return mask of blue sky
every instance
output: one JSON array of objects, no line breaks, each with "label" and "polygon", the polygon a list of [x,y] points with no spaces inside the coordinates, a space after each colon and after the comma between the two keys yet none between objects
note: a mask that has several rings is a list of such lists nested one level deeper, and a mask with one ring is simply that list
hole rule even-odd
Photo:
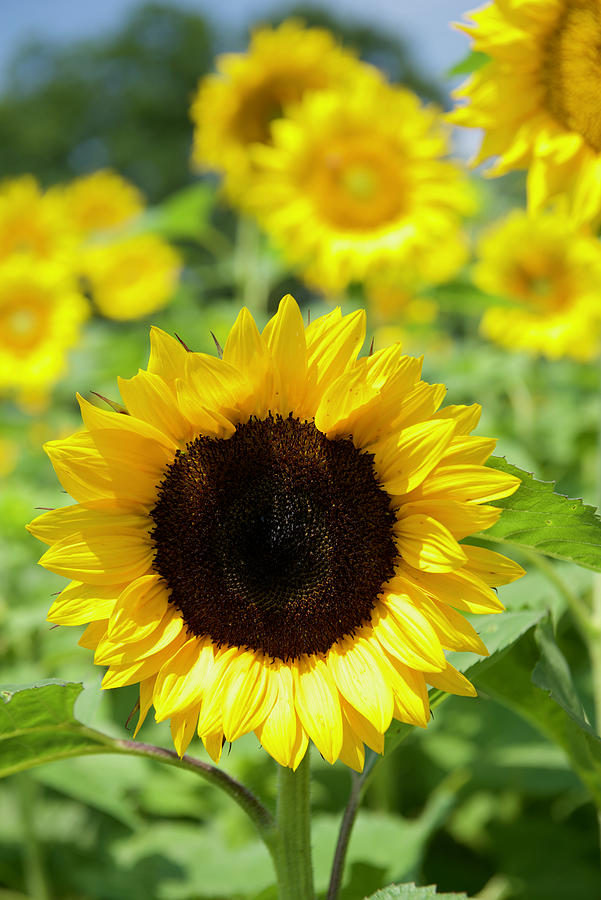
[{"label": "blue sky", "polygon": [[[470,0],[356,0],[315,0],[314,5],[339,13],[358,22],[370,22],[386,29],[397,30],[408,39],[415,60],[433,74],[441,75],[467,52],[468,42],[465,37],[451,28],[449,23],[459,19],[464,11],[480,4]],[[65,43],[78,38],[94,36],[118,26],[125,13],[137,5],[140,0],[0,0],[0,81],[13,52],[24,41],[34,37],[46,38]],[[218,24],[227,20],[245,24],[268,12],[287,7],[281,0],[179,0],[174,4],[199,11]]]}]

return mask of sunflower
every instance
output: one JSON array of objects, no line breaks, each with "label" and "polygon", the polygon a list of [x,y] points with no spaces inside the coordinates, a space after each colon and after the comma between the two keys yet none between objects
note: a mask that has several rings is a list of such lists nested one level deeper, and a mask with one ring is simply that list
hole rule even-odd
[{"label": "sunflower", "polygon": [[167,305],[175,293],[182,263],[179,254],[169,245],[155,234],[140,234],[107,243],[90,244],[80,251],[80,270],[88,283],[95,305],[105,317],[120,320],[129,320],[150,314]]},{"label": "sunflower", "polygon": [[418,98],[407,89],[389,86],[372,78],[359,82],[353,92],[331,91],[308,93],[299,104],[286,110],[286,118],[272,123],[272,145],[257,145],[253,150],[255,170],[246,203],[290,262],[300,267],[306,279],[326,292],[335,293],[353,281],[361,281],[385,273],[415,280],[438,281],[448,279],[466,260],[466,242],[461,230],[461,215],[473,209],[472,192],[460,169],[444,158],[448,151],[447,136],[437,110],[421,107]]},{"label": "sunflower", "polygon": [[36,179],[29,174],[5,181],[0,186],[0,261],[16,253],[26,253],[45,259],[60,255],[64,257],[73,250],[76,240],[74,228],[65,215],[62,192],[58,189],[43,193]]},{"label": "sunflower", "polygon": [[235,202],[242,203],[251,166],[248,147],[255,142],[270,143],[272,121],[280,116],[284,107],[301,99],[306,91],[320,90],[336,86],[349,88],[359,76],[365,77],[366,71],[376,78],[375,69],[359,62],[351,52],[338,46],[330,32],[320,28],[306,28],[301,21],[291,19],[274,28],[262,27],[253,32],[247,53],[222,55],[217,61],[218,74],[209,75],[201,81],[191,107],[191,116],[195,126],[193,161],[201,169],[213,169],[226,175],[225,190]]},{"label": "sunflower", "polygon": [[85,234],[95,231],[109,229],[127,222],[140,214],[144,207],[144,198],[136,187],[118,174],[109,170],[100,170],[91,174],[76,178],[64,189],[63,196],[66,214],[75,227]]},{"label": "sunflower", "polygon": [[90,313],[86,299],[79,293],[76,280],[62,266],[24,254],[17,254],[0,263],[0,392],[42,392],[63,373],[66,351],[78,342],[81,326]]},{"label": "sunflower", "polygon": [[517,210],[485,231],[478,245],[478,259],[473,272],[474,282],[486,293],[515,301],[513,307],[490,306],[481,320],[481,331],[488,338],[512,350],[522,349],[554,359],[565,356],[584,361],[592,360],[599,353],[601,317],[598,298],[601,294],[601,245],[592,235],[575,232],[569,219],[557,211],[532,217],[522,211]]},{"label": "sunflower", "polygon": [[170,719],[174,745],[181,756],[196,731],[216,761],[224,743],[252,731],[280,765],[297,767],[311,739],[325,758],[362,769],[365,743],[379,752],[392,718],[426,727],[429,719],[427,684],[458,694],[475,695],[472,685],[445,660],[444,648],[487,653],[484,644],[460,612],[497,612],[503,607],[491,587],[515,579],[523,570],[499,554],[457,541],[495,522],[501,511],[488,503],[513,493],[519,480],[483,465],[495,441],[469,435],[479,418],[479,406],[440,406],[445,388],[420,381],[420,361],[403,355],[398,345],[358,359],[366,328],[362,311],[342,317],[339,308],[304,327],[298,304],[287,295],[261,334],[246,308],[239,313],[220,358],[190,352],[162,331],[152,328],[149,367],[119,384],[126,414],[99,409],[80,397],[84,430],[45,445],[61,483],[78,503],[39,516],[28,529],[50,546],[40,564],[72,580],[51,607],[49,621],[71,625],[89,623],[79,643],[95,651],[95,663],[107,666],[104,688],[140,683],[140,726],[152,705],[158,721]]},{"label": "sunflower", "polygon": [[470,14],[474,24],[458,26],[473,38],[473,49],[489,54],[490,60],[456,91],[456,96],[468,104],[454,112],[452,118],[457,124],[485,129],[478,162],[494,156],[499,158],[489,174],[500,175],[513,169],[528,168],[528,201],[532,210],[537,211],[553,196],[564,194],[569,198],[570,213],[578,221],[590,220],[601,212],[601,57],[598,51],[601,40],[601,21],[599,0],[498,0]]}]

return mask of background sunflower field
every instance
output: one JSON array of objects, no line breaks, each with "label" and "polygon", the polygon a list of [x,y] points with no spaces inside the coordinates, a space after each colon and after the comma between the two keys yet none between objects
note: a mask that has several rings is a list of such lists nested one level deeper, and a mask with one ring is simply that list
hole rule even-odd
[{"label": "background sunflower field", "polygon": [[[378,349],[396,340],[424,361],[424,379],[448,386],[448,403],[484,405],[480,434],[499,436],[496,455],[596,507],[601,481],[598,445],[601,251],[596,233],[575,233],[561,208],[527,220],[524,173],[511,173],[492,181],[466,166],[470,137],[453,133],[443,114],[451,108],[450,89],[482,62],[467,47],[445,74],[375,16],[350,25],[330,4],[309,9],[276,7],[260,20],[274,41],[263,58],[259,46],[248,70],[221,62],[221,86],[210,79],[224,53],[250,54],[248,33],[233,20],[217,27],[202,6],[149,4],[133,8],[110,34],[60,45],[41,39],[18,50],[3,78],[0,110],[0,693],[43,681],[84,683],[75,708],[79,719],[114,736],[124,735],[138,698],[135,688],[101,692],[101,674],[67,628],[50,627],[45,615],[63,580],[35,566],[40,550],[23,526],[40,510],[66,502],[41,446],[80,427],[74,393],[114,398],[117,374],[128,378],[147,362],[149,325],[157,325],[195,350],[212,353],[225,339],[242,303],[264,324],[288,291],[313,318],[341,304],[345,313],[366,305],[369,337]],[[516,556],[528,576],[501,591],[511,618],[494,625],[484,641],[501,650],[475,680],[478,699],[451,697],[436,709],[428,730],[414,729],[397,752],[386,757],[370,782],[353,834],[340,898],[359,900],[390,882],[412,882],[485,900],[589,900],[600,895],[597,807],[601,793],[601,750],[582,746],[549,703],[586,725],[595,720],[591,667],[578,616],[592,596],[592,571],[525,551]],[[187,772],[138,758],[94,756],[50,763],[0,780],[0,900],[275,900],[270,858],[249,824],[226,799]],[[316,759],[312,795],[316,890],[325,898],[339,817],[348,799],[349,771]],[[326,81],[313,96],[302,99],[294,87],[251,106],[251,90],[280,52],[289,61],[309,31],[320,36],[307,72]],[[267,797],[273,793],[275,772],[254,736],[245,736],[223,755],[222,767]],[[147,722],[141,739],[168,747],[166,725]],[[259,129],[297,104],[265,140]],[[309,169],[306,207],[299,206],[298,186]],[[366,191],[375,203],[367,218],[357,211]],[[360,65],[361,86],[348,88],[349,71]],[[355,216],[351,230],[338,231],[343,216]],[[312,139],[316,149],[308,164],[303,156]],[[198,740],[189,751],[206,759]],[[390,197],[410,197],[397,208]]]}]

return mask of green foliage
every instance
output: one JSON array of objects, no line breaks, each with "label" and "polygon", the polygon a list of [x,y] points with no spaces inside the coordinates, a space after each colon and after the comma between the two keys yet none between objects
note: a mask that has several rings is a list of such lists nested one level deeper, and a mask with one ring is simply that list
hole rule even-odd
[{"label": "green foliage", "polygon": [[480,51],[471,51],[463,59],[448,70],[447,75],[450,77],[461,75],[468,75],[484,66],[490,59],[489,55]]},{"label": "green foliage", "polygon": [[73,706],[82,689],[80,684],[48,684],[27,689],[3,690],[0,695],[3,701],[0,705],[0,778],[30,768],[52,760],[108,751],[110,743],[110,738],[86,728],[73,715]]},{"label": "green foliage", "polygon": [[436,900],[437,897],[440,900],[468,900],[467,895],[463,893],[461,894],[438,893],[435,886],[418,887],[414,884],[406,884],[402,885],[391,885],[377,892],[370,897],[369,900]]},{"label": "green foliage", "polygon": [[601,520],[592,507],[554,492],[555,484],[538,481],[532,474],[523,471],[499,457],[490,457],[488,465],[518,477],[523,481],[518,489],[512,496],[496,502],[504,511],[498,522],[479,537],[492,540],[498,540],[532,549],[545,555],[559,559],[572,561],[596,571],[601,571]]},{"label": "green foliage", "polygon": [[559,745],[569,757],[572,766],[590,792],[597,806],[601,808],[601,738],[595,733],[586,719],[566,661],[554,640],[549,627],[540,624],[533,635],[519,643],[498,668],[491,668],[478,676],[477,684],[494,697],[512,708]]}]

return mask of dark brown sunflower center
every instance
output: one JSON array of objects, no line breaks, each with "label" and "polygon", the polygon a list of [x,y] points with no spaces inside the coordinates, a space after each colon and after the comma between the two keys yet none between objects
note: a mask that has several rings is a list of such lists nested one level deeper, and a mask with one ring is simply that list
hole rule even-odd
[{"label": "dark brown sunflower center", "polygon": [[377,484],[371,454],[357,450],[350,439],[328,440],[313,424],[272,416],[240,425],[229,439],[198,437],[178,454],[159,487],[157,503],[150,515],[156,524],[151,534],[156,550],[154,565],[170,587],[170,601],[180,609],[190,631],[197,636],[209,635],[217,645],[247,646],[274,658],[291,659],[305,653],[321,653],[369,619],[381,586],[393,575],[396,556],[392,527],[395,520],[388,494]]}]

